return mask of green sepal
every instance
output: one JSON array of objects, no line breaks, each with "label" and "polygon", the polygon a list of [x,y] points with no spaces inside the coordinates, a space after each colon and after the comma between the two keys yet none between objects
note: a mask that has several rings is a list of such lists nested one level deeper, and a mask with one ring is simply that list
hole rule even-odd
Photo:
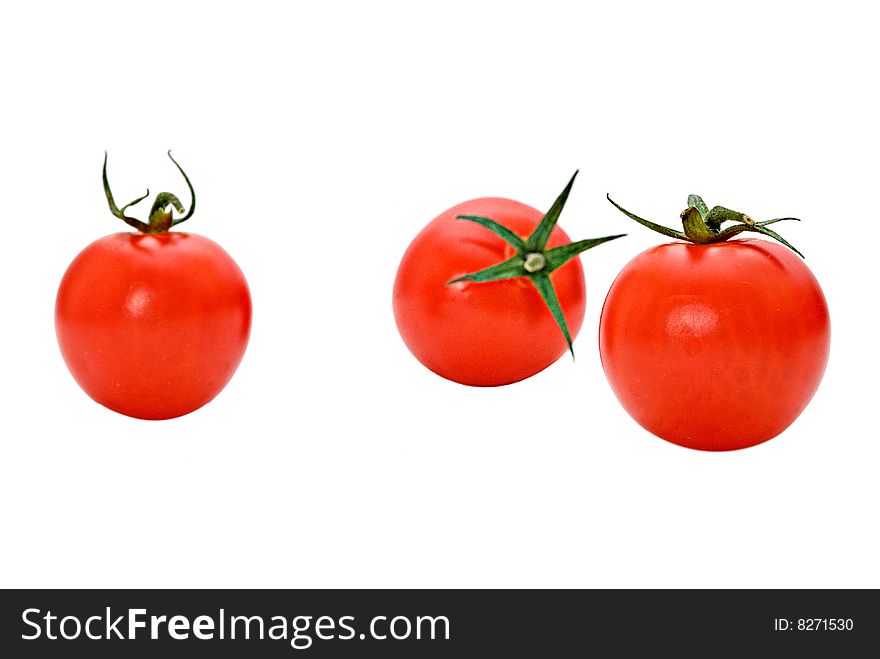
[{"label": "green sepal", "polygon": [[481,225],[488,229],[500,237],[519,252],[525,251],[525,242],[511,230],[488,218],[477,216],[468,216],[460,215],[455,219],[461,219],[471,221]]},{"label": "green sepal", "polygon": [[610,198],[610,194],[606,194],[606,199],[620,211],[632,219],[646,227],[664,235],[668,237],[684,240],[688,240],[688,237],[682,232],[655,223],[637,216],[619,205]]},{"label": "green sepal", "polygon": [[703,200],[699,195],[692,194],[688,196],[688,207],[691,207],[697,209],[702,217],[705,219],[709,213],[708,207]]},{"label": "green sepal", "polygon": [[720,206],[714,206],[706,216],[706,223],[714,233],[718,234],[721,230],[721,225],[726,221],[748,224],[749,225],[754,224],[754,220],[747,215],[743,213]]},{"label": "green sepal", "polygon": [[150,229],[146,223],[131,217],[125,215],[124,211],[131,206],[135,205],[150,195],[148,189],[146,194],[123,206],[121,209],[117,207],[109,183],[107,173],[107,165],[108,155],[105,150],[105,155],[102,174],[103,187],[108,204],[112,214],[117,218],[121,219],[134,228],[142,232],[146,232]]},{"label": "green sepal", "polygon": [[767,226],[767,225],[783,221],[800,221],[800,218],[788,217],[781,218],[777,218],[769,220],[754,223],[758,226]]},{"label": "green sepal", "polygon": [[606,242],[625,236],[627,234],[620,234],[594,239],[588,239],[564,245],[547,250],[544,254],[546,261],[544,272],[550,273],[560,267],[574,257],[593,247]]},{"label": "green sepal", "polygon": [[542,270],[541,272],[529,274],[529,278],[535,286],[543,299],[564,335],[566,341],[570,352],[574,359],[574,354],[572,342],[566,320],[559,304],[554,287],[547,272]]},{"label": "green sepal", "polygon": [[[168,150],[167,155],[175,165],[185,180],[189,190],[191,197],[190,207],[188,212],[182,217],[172,221],[172,226],[175,226],[191,218],[194,213],[196,205],[196,198],[194,189],[188,176],[171,154],[171,150]],[[183,212],[182,208],[177,209],[181,212]]]},{"label": "green sepal", "polygon": [[553,229],[557,222],[566,202],[578,172],[576,171],[560,195],[559,195],[534,232],[530,235],[525,244],[525,251],[530,252],[542,252],[546,246]]},{"label": "green sepal", "polygon": [[138,204],[150,195],[149,188],[143,196],[139,197],[125,205],[120,209],[117,210],[124,215],[125,211],[130,207]]},{"label": "green sepal", "polygon": [[770,229],[766,228],[767,224],[784,220],[797,220],[797,218],[779,218],[777,219],[759,223],[755,223],[751,225],[745,224],[734,225],[723,230],[718,235],[718,240],[724,240],[742,232],[756,232],[774,239],[793,251],[802,258],[805,258],[803,254],[784,238],[776,232]]},{"label": "green sepal", "polygon": [[523,268],[524,258],[520,255],[516,255],[507,260],[479,271],[460,276],[447,282],[447,284],[457,283],[462,281],[485,282],[514,278],[528,275],[527,271]]}]

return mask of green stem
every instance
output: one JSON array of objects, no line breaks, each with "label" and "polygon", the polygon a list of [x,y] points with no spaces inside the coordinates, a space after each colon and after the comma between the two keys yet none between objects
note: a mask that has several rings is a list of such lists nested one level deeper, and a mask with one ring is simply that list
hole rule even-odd
[{"label": "green stem", "polygon": [[[194,213],[196,205],[196,198],[194,189],[189,178],[183,169],[171,154],[171,150],[168,150],[167,155],[175,165],[183,177],[188,187],[191,197],[191,202],[189,212],[184,216],[173,221],[171,226],[175,226],[191,218]],[[179,212],[184,212],[181,208]]]},{"label": "green stem", "polygon": [[168,155],[185,179],[191,195],[191,204],[188,214],[174,220],[172,211],[168,210],[169,206],[175,209],[182,214],[185,210],[178,197],[171,193],[163,192],[158,194],[153,204],[147,223],[126,215],[125,210],[149,197],[149,192],[120,208],[116,204],[111,191],[107,175],[107,151],[105,155],[102,177],[105,194],[111,213],[142,233],[162,233],[167,231],[172,227],[188,219],[193,215],[195,208],[195,193],[189,178],[168,150]]},{"label": "green stem", "polygon": [[[646,227],[665,236],[687,241],[697,244],[711,244],[725,241],[743,232],[755,232],[772,238],[804,258],[803,254],[776,232],[767,228],[767,225],[783,221],[800,221],[796,218],[786,217],[757,222],[746,214],[717,205],[709,211],[699,195],[689,195],[688,206],[680,215],[684,231],[682,232],[660,225],[640,217],[623,208],[611,199],[610,195],[606,195],[607,200],[625,215]],[[724,222],[734,222],[735,224],[722,228]]]},{"label": "green stem", "polygon": [[458,215],[457,219],[475,222],[496,234],[515,250],[515,255],[504,261],[479,271],[458,277],[448,282],[450,284],[463,281],[484,282],[525,277],[534,285],[560,329],[574,358],[574,353],[569,329],[550,276],[552,272],[579,254],[602,243],[622,237],[624,234],[584,240],[549,249],[546,245],[567,200],[576,176],[577,171],[530,236],[524,240],[509,229],[487,217]]},{"label": "green stem", "polygon": [[105,155],[102,176],[104,191],[112,214],[121,219],[134,228],[142,232],[149,232],[149,225],[139,220],[125,215],[124,211],[129,207],[137,204],[149,195],[149,189],[146,194],[123,206],[121,209],[117,207],[111,190],[109,185],[107,173],[107,165],[108,155],[105,150]]}]

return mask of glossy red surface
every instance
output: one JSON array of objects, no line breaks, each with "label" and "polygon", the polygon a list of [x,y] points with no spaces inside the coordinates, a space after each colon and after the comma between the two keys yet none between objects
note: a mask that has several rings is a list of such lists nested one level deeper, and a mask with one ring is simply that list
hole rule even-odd
[{"label": "glossy red surface", "polygon": [[248,343],[251,321],[251,301],[248,286],[238,266],[218,244],[199,235],[177,232],[151,235],[120,233],[101,238],[84,249],[70,265],[61,282],[56,301],[56,334],[65,362],[78,383],[92,399],[119,413],[145,419],[165,419],[189,413],[213,399],[233,376]]},{"label": "glossy red surface", "polygon": [[780,434],[799,416],[819,386],[829,354],[830,326],[827,304],[818,283],[802,259],[783,246],[764,240],[745,239],[707,245],[672,243],[645,250],[624,267],[608,293],[601,316],[599,338],[602,363],[612,389],[628,413],[647,430],[673,443],[702,450],[730,450],[756,445]]}]

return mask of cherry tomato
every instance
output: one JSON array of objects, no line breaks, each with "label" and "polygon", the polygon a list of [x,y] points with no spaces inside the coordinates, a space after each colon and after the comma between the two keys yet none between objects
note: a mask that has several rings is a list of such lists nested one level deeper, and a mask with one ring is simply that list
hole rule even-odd
[{"label": "cherry tomato", "polygon": [[[440,214],[417,235],[403,257],[394,283],[393,305],[396,322],[402,338],[415,357],[431,370],[445,378],[464,384],[478,386],[504,385],[525,379],[541,371],[559,359],[567,350],[566,340],[539,292],[526,277],[483,282],[463,281],[446,284],[457,277],[492,266],[513,256],[515,250],[495,234],[476,224],[455,218],[459,216],[484,216],[504,225],[522,238],[530,235],[543,219],[545,213],[516,201],[500,198],[480,198],[457,205]],[[576,336],[582,324],[585,310],[585,285],[582,267],[578,259],[572,259],[550,275],[572,336]],[[551,233],[547,246],[551,248],[571,242],[557,225]]]},{"label": "cherry tomato", "polygon": [[245,351],[250,331],[251,305],[248,287],[239,267],[219,245],[199,235],[180,232],[153,234],[120,233],[107,236],[91,244],[76,257],[62,279],[56,302],[56,332],[64,359],[77,382],[94,400],[122,414],[144,419],[166,419],[189,413],[213,399],[232,377]]},{"label": "cherry tomato", "polygon": [[169,203],[182,210],[179,200],[168,193],[159,194],[148,224],[129,217],[115,205],[105,178],[105,187],[111,211],[141,232],[111,234],[92,243],[75,258],[61,280],[55,307],[56,333],[64,360],[76,381],[92,399],[119,413],[143,419],[166,419],[190,413],[213,399],[229,381],[240,362],[248,342],[251,322],[251,298],[244,276],[230,256],[216,243],[200,235],[167,230],[191,215],[195,200],[188,216],[174,221],[164,205]]},{"label": "cherry tomato", "polygon": [[817,281],[803,261],[791,249],[762,239],[739,239],[709,244],[670,243],[651,248],[634,258],[616,278],[607,296],[600,320],[599,342],[602,364],[612,389],[628,413],[647,430],[668,441],[691,448],[713,451],[745,448],[772,439],[788,427],[804,409],[819,386],[829,354],[830,328],[827,304]]}]

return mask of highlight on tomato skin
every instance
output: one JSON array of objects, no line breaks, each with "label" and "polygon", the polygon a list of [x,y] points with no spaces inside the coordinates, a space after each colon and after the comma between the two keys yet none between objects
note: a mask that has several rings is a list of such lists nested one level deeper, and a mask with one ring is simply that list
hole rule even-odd
[{"label": "highlight on tomato skin", "polygon": [[400,335],[412,354],[431,371],[451,381],[472,386],[499,386],[518,382],[545,369],[569,350],[583,323],[586,301],[586,289],[582,267],[576,255],[620,235],[574,242],[556,224],[574,181],[574,176],[546,214],[521,202],[497,197],[478,198],[458,204],[438,215],[416,236],[403,256],[393,285],[393,311]]},{"label": "highlight on tomato skin", "polygon": [[168,192],[158,195],[148,223],[126,216],[125,210],[144,197],[118,209],[107,184],[105,159],[104,181],[111,212],[138,231],[112,234],[91,243],[73,260],[62,278],[56,299],[55,314],[56,335],[64,361],[77,383],[95,401],[116,412],[136,418],[154,420],[175,418],[196,410],[215,398],[233,376],[244,354],[250,334],[252,312],[250,292],[245,277],[233,259],[219,245],[202,235],[168,230],[191,216],[194,200],[187,215],[176,219],[164,207],[169,204],[182,213],[182,203]]},{"label": "highlight on tomato skin", "polygon": [[704,243],[676,242],[659,245],[640,253],[624,267],[611,286],[602,309],[599,331],[600,357],[608,382],[623,407],[637,423],[657,437],[688,448],[709,451],[729,451],[755,446],[778,436],[798,418],[818,390],[830,352],[830,316],[821,286],[798,253],[787,241],[758,239],[712,240],[724,230],[718,225]]}]

